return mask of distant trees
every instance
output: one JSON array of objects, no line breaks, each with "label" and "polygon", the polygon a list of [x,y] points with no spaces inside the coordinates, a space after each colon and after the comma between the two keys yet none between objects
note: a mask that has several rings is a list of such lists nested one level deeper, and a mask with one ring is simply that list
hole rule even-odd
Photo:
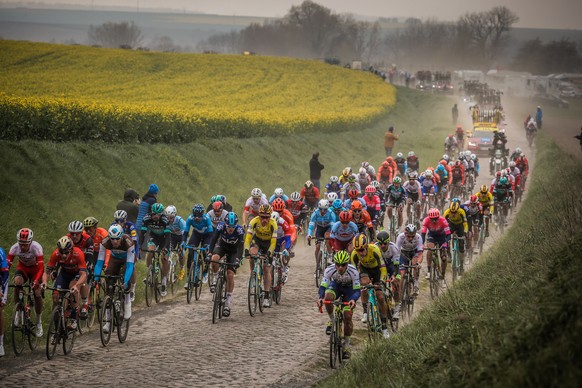
[{"label": "distant trees", "polygon": [[113,48],[135,48],[139,46],[143,40],[143,36],[139,27],[133,22],[123,22],[119,23],[107,22],[99,26],[95,27],[91,24],[88,34],[90,44]]},{"label": "distant trees", "polygon": [[562,39],[558,41],[552,41],[545,44],[538,38],[537,38],[524,43],[519,50],[512,64],[512,68],[516,70],[529,72],[535,74],[545,74],[569,72],[582,72],[582,58],[579,53],[575,43],[567,39]]}]

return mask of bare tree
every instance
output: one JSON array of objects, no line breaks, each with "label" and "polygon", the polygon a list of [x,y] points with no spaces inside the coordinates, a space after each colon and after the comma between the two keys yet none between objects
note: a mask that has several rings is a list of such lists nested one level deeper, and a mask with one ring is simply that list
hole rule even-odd
[{"label": "bare tree", "polygon": [[91,25],[88,33],[90,44],[106,47],[116,48],[121,47],[134,48],[140,45],[143,38],[140,28],[133,22],[123,22],[119,23],[107,22],[99,26],[95,27]]},{"label": "bare tree", "polygon": [[176,52],[181,51],[180,46],[176,45],[171,37],[165,35],[160,37],[153,39],[150,45],[150,48],[155,51],[168,52]]}]

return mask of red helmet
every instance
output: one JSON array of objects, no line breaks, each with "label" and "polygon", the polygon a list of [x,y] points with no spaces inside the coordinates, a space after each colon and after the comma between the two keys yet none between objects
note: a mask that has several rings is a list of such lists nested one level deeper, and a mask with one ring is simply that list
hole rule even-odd
[{"label": "red helmet", "polygon": [[366,193],[376,193],[376,188],[374,186],[370,185],[368,185],[365,190]]},{"label": "red helmet", "polygon": [[215,213],[220,212],[223,210],[223,203],[220,201],[215,201],[212,205],[213,209]]},{"label": "red helmet", "polygon": [[431,208],[428,213],[428,217],[431,218],[436,218],[440,217],[440,211],[436,208]]},{"label": "red helmet", "polygon": [[453,138],[453,134],[449,134],[448,137],[449,138]]},{"label": "red helmet", "polygon": [[281,198],[277,198],[273,200],[272,205],[274,211],[280,212],[284,210],[285,208],[285,203],[283,199]]},{"label": "red helmet", "polygon": [[31,243],[33,239],[33,233],[31,229],[27,228],[23,228],[18,231],[17,236],[17,241],[24,244]]},{"label": "red helmet", "polygon": [[501,171],[497,171],[496,176],[497,178],[501,177]]},{"label": "red helmet", "polygon": [[354,189],[350,189],[348,192],[348,196],[353,199],[357,198],[359,193],[358,190]]},{"label": "red helmet", "polygon": [[349,222],[351,218],[350,213],[347,211],[343,211],[339,213],[339,218],[341,222]]},{"label": "red helmet", "polygon": [[358,200],[356,200],[352,202],[351,207],[352,210],[362,210],[363,208],[362,203]]},{"label": "red helmet", "polygon": [[385,162],[382,162],[382,167],[387,168],[389,167],[389,163],[387,161],[383,161]]},{"label": "red helmet", "polygon": [[478,197],[476,195],[472,195],[470,198],[470,203],[473,204],[477,204],[478,202]]},{"label": "red helmet", "polygon": [[393,161],[393,158],[390,156],[389,155],[386,159],[386,161],[390,163],[391,162]]}]

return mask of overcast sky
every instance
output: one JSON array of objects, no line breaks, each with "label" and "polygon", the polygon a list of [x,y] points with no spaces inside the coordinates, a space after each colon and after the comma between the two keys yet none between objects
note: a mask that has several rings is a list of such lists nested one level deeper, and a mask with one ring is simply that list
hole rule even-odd
[{"label": "overcast sky", "polygon": [[[434,18],[442,21],[456,20],[462,13],[487,10],[496,5],[506,6],[517,14],[521,20],[514,26],[522,27],[573,29],[582,29],[582,0],[504,0],[497,3],[479,0],[402,0],[398,1],[388,0],[315,0],[316,3],[331,9],[338,13],[349,13],[377,17],[416,17],[421,19]],[[280,17],[286,14],[291,6],[301,4],[303,0],[34,0],[50,4],[72,4],[102,6],[123,6],[145,8],[171,8],[197,12],[227,15]],[[27,0],[6,0],[2,3],[25,3]]]}]

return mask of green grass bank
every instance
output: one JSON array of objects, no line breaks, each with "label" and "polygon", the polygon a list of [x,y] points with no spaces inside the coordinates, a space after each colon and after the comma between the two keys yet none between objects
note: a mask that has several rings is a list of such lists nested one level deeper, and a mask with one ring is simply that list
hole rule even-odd
[{"label": "green grass bank", "polygon": [[416,320],[387,342],[371,346],[356,356],[339,372],[321,383],[321,387],[418,386],[444,387],[491,386],[515,387],[520,386],[578,386],[582,380],[582,316],[582,261],[582,205],[578,194],[582,191],[581,163],[561,150],[542,133],[537,144],[536,165],[528,196],[513,225],[502,239],[485,254],[465,277],[432,305],[421,312]]}]

